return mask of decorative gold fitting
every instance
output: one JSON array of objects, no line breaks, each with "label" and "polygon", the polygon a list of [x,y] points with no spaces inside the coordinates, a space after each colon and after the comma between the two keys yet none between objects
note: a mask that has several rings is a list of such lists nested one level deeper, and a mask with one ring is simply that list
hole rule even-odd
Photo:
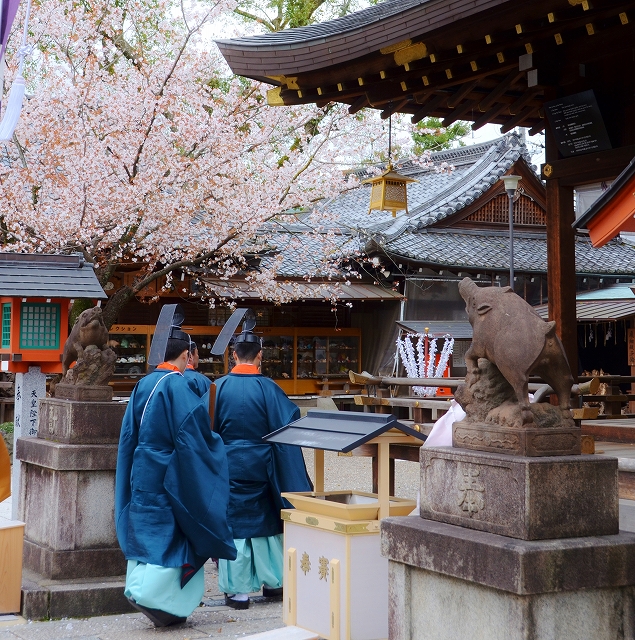
[{"label": "decorative gold fitting", "polygon": [[547,14],[548,20],[551,23],[555,22],[555,14],[552,12],[551,12]]},{"label": "decorative gold fitting", "polygon": [[478,70],[478,66],[476,61],[471,61],[470,64],[472,71],[476,71]]},{"label": "decorative gold fitting", "polygon": [[460,54],[464,53],[463,52],[463,46],[459,44],[458,46],[457,44],[457,52]]},{"label": "decorative gold fitting", "polygon": [[557,46],[563,44],[563,40],[561,35],[560,33],[556,33],[554,36]]},{"label": "decorative gold fitting", "polygon": [[588,35],[594,35],[595,32],[594,27],[592,23],[588,23],[584,26],[586,26],[586,28]]},{"label": "decorative gold fitting", "polygon": [[553,171],[553,167],[549,164],[545,164],[543,167],[543,175],[548,178],[552,175]]},{"label": "decorative gold fitting", "polygon": [[526,43],[525,46],[526,51],[528,54],[532,54],[534,52],[531,43]]},{"label": "decorative gold fitting", "polygon": [[445,70],[446,75],[448,79],[452,79],[452,72],[449,68]]},{"label": "decorative gold fitting", "polygon": [[520,24],[516,24],[515,27],[516,33],[520,35],[521,33],[522,35],[522,25]]},{"label": "decorative gold fitting", "polygon": [[620,21],[622,25],[625,25],[629,23],[629,20],[627,14],[624,12],[623,12],[619,14]]},{"label": "decorative gold fitting", "polygon": [[488,45],[492,43],[492,39],[490,35],[485,35],[485,41]]},{"label": "decorative gold fitting", "polygon": [[505,61],[505,57],[503,52],[498,52],[497,54],[497,58],[499,63],[504,63]]}]

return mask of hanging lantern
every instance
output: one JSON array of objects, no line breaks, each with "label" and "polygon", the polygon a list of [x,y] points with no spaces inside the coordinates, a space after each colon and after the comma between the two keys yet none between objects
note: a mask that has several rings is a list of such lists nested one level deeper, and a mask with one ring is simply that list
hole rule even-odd
[{"label": "hanging lantern", "polygon": [[397,211],[404,210],[408,213],[407,200],[407,184],[413,182],[417,182],[417,180],[406,177],[394,171],[392,166],[389,162],[386,171],[379,176],[365,180],[361,183],[372,185],[369,209],[368,213],[370,214],[372,210],[384,210],[391,211],[394,218]]},{"label": "hanging lantern", "polygon": [[407,184],[411,182],[418,182],[417,180],[403,176],[392,169],[391,157],[392,119],[392,103],[390,103],[389,130],[388,153],[388,163],[385,171],[379,176],[362,181],[362,184],[372,184],[370,202],[368,214],[373,210],[386,210],[392,212],[393,217],[396,217],[396,211],[405,210],[408,214],[407,199]]}]

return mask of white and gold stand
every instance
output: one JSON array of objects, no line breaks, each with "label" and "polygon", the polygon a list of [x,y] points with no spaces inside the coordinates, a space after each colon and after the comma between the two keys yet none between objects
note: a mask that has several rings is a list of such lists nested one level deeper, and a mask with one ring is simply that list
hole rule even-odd
[{"label": "white and gold stand", "polygon": [[313,632],[328,640],[382,640],[388,638],[388,561],[380,553],[380,520],[389,515],[408,515],[416,506],[416,501],[389,497],[389,446],[394,443],[420,445],[422,441],[393,429],[375,437],[369,444],[378,444],[378,494],[350,491],[324,491],[324,450],[315,450],[315,492],[282,494],[296,508],[283,510],[285,560],[283,617],[286,625],[293,625]]}]

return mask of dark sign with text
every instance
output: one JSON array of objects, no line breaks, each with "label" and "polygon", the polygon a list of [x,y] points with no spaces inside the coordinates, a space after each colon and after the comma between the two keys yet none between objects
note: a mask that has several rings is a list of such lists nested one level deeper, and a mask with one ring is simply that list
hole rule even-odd
[{"label": "dark sign with text", "polygon": [[591,89],[590,90],[545,103],[546,114],[560,153],[566,157],[610,149],[611,146],[595,96]]}]

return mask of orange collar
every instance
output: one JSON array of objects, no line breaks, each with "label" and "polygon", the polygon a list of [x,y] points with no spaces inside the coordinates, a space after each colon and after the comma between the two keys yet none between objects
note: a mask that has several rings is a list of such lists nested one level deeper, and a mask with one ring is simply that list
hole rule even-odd
[{"label": "orange collar", "polygon": [[182,374],[182,373],[178,367],[168,362],[161,362],[156,368],[158,369],[172,371]]},{"label": "orange collar", "polygon": [[258,367],[252,364],[241,364],[236,366],[232,369],[231,373],[240,374],[260,374]]},{"label": "orange collar", "polygon": [[194,369],[193,365],[189,364],[187,366],[186,364],[186,369],[194,370]]}]

